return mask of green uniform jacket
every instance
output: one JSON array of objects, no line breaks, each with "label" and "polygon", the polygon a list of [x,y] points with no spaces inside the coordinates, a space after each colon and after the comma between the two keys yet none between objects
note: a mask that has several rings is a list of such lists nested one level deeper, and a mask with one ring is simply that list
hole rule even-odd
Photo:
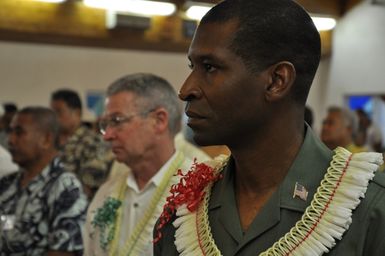
[{"label": "green uniform jacket", "polygon": [[[219,180],[213,187],[209,205],[209,219],[214,241],[224,256],[257,255],[270,247],[276,241],[291,229],[300,218],[312,199],[331,161],[333,154],[313,133],[308,127],[305,138],[299,153],[282,183],[253,221],[248,230],[243,232],[240,224],[234,190],[234,164],[231,158],[224,172],[223,179]],[[353,221],[348,231],[345,232],[341,241],[337,241],[337,245],[326,255],[350,256],[357,255],[373,256],[378,255],[385,255],[385,173],[378,173],[368,187],[365,197],[354,212],[352,217]],[[169,256],[178,255],[174,243],[175,228],[171,224],[173,220],[162,230],[163,237],[154,247],[154,256]],[[310,192],[305,202],[298,197],[293,198],[294,187],[296,182],[304,186]],[[265,170],[259,170],[257,165],[255,172],[262,172]]]}]

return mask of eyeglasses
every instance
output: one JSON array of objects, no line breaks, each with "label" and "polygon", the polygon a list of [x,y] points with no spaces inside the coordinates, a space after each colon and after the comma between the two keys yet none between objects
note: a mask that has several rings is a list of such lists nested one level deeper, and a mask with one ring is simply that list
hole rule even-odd
[{"label": "eyeglasses", "polygon": [[154,108],[153,110],[151,110],[139,113],[134,113],[127,116],[120,116],[118,115],[107,118],[102,119],[98,122],[99,130],[101,134],[105,135],[106,133],[107,128],[110,127],[114,128],[118,127],[124,123],[127,122],[131,121],[135,116],[144,116],[155,110]]}]

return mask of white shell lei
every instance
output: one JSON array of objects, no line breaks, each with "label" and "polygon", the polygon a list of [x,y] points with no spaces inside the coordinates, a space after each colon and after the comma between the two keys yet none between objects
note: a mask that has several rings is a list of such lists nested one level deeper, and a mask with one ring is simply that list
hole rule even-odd
[{"label": "white shell lei", "polygon": [[[378,167],[383,163],[382,154],[378,153],[361,153],[353,154],[342,147],[335,149],[335,153],[328,169],[310,204],[306,209],[302,217],[293,228],[276,242],[267,250],[259,255],[264,256],[297,255],[314,256],[329,252],[336,244],[336,239],[340,240],[352,221],[352,212],[358,205],[365,194],[368,185]],[[197,211],[191,213],[184,204],[178,208],[176,214],[178,218],[173,223],[176,229],[175,238],[175,245],[181,256],[194,255],[217,256],[222,255],[215,243],[211,233],[208,217],[208,205],[213,183],[204,189],[205,196]],[[227,157],[221,156],[206,164],[213,166],[216,174],[222,171],[227,161]]]}]

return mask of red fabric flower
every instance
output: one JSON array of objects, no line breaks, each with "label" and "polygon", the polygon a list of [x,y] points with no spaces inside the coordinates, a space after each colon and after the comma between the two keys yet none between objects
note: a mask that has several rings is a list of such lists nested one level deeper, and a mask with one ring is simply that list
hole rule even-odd
[{"label": "red fabric flower", "polygon": [[196,211],[205,194],[204,189],[207,186],[212,182],[214,182],[221,178],[221,175],[216,175],[213,168],[203,163],[197,163],[195,158],[194,162],[190,170],[185,174],[179,169],[176,175],[182,176],[179,183],[172,186],[170,190],[171,195],[167,197],[166,202],[163,208],[163,211],[159,219],[159,223],[156,228],[157,232],[157,236],[154,240],[154,243],[158,242],[161,239],[162,235],[160,230],[168,223],[173,215],[176,211],[176,208],[184,204],[187,204],[187,209],[191,212]]}]

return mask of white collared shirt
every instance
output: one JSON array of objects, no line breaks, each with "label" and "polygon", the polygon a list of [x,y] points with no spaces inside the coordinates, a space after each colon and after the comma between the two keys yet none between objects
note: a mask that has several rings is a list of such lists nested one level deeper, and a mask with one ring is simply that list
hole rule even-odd
[{"label": "white collared shirt", "polygon": [[[102,185],[96,194],[88,209],[87,219],[83,234],[84,248],[84,255],[91,256],[108,256],[108,250],[103,250],[100,244],[100,229],[94,226],[92,222],[95,216],[95,212],[102,207],[107,198],[116,194],[117,190],[121,186],[121,182],[125,180],[127,185],[122,205],[122,214],[121,221],[118,225],[120,230],[118,245],[117,246],[119,251],[124,250],[124,246],[137,225],[144,215],[156,190],[161,184],[163,177],[171,166],[177,161],[179,157],[182,157],[181,162],[175,166],[175,172],[179,169],[188,171],[192,164],[193,160],[184,156],[180,151],[177,150],[170,158],[148,182],[141,191],[139,189],[133,174],[129,167],[121,163],[115,162],[112,168],[114,174],[108,179],[106,183]],[[147,240],[148,246],[139,255],[153,256],[153,250],[152,235]],[[167,187],[167,192],[170,190]],[[164,202],[160,204],[163,206]]]},{"label": "white collared shirt", "polygon": [[[147,183],[141,191],[136,182],[134,175],[131,170],[129,173],[126,181],[128,186],[125,194],[125,198],[123,204],[124,209],[122,217],[120,240],[120,247],[123,247],[128,237],[133,231],[137,223],[140,221],[148,207],[156,189],[157,189],[160,184],[165,173],[168,169],[170,165],[174,160],[177,154],[175,152],[172,156],[151,179]],[[149,246],[149,250],[147,251],[145,255],[153,255],[153,250],[152,246]],[[150,245],[152,244],[152,240],[148,242]]]},{"label": "white collared shirt", "polygon": [[19,169],[17,165],[12,161],[12,158],[9,152],[4,148],[0,145],[0,178],[11,173],[15,172]]}]

